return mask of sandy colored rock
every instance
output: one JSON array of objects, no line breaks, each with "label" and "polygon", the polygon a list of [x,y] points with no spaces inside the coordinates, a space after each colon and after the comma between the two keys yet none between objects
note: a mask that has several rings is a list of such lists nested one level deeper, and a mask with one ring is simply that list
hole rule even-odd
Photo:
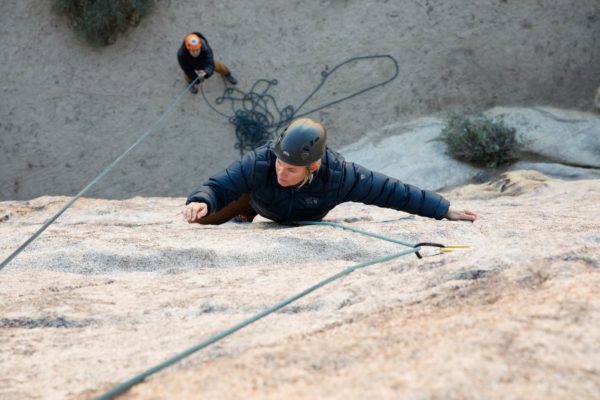
[{"label": "sandy colored rock", "polygon": [[[219,58],[232,69],[245,92],[262,77],[280,81],[271,91],[280,106],[298,106],[320,81],[320,73],[356,55],[389,54],[399,61],[398,79],[348,102],[311,114],[327,126],[333,148],[350,147],[369,132],[377,132],[379,142],[361,141],[363,148],[403,146],[423,159],[443,152],[434,135],[449,110],[481,111],[497,106],[525,107],[543,105],[569,108],[572,112],[591,111],[590,93],[598,84],[600,9],[597,0],[451,2],[444,0],[406,2],[350,1],[293,2],[253,1],[159,1],[154,12],[106,48],[91,48],[75,35],[66,19],[51,13],[47,2],[7,0],[0,2],[0,57],[0,261],[10,254],[173,106],[156,131],[0,273],[0,399],[88,399],[316,283],[357,263],[395,253],[406,247],[326,226],[284,227],[259,218],[253,223],[206,227],[185,224],[178,214],[186,196],[199,182],[239,157],[232,125],[197,97],[187,94],[174,54],[189,30],[204,31]],[[559,181],[534,171],[516,170],[481,185],[468,185],[446,194],[454,204],[478,210],[481,218],[474,224],[431,220],[354,203],[337,207],[326,219],[411,243],[426,241],[472,246],[449,254],[423,247],[421,260],[411,255],[358,270],[144,381],[122,397],[134,399],[208,398],[270,399],[583,398],[597,398],[600,391],[600,258],[600,180]],[[334,75],[303,112],[376,83],[394,72],[392,64],[379,61],[358,62]],[[444,163],[428,170],[416,167],[404,181],[422,186],[428,174],[441,182],[473,172],[463,165]],[[589,167],[595,147],[583,143],[566,161]],[[423,115],[428,122],[427,145],[419,147],[418,131],[406,128]],[[224,84],[217,76],[202,86],[209,101],[223,94]],[[395,149],[385,167],[398,168],[401,149]],[[596,176],[572,168],[559,173],[588,178]],[[406,138],[393,138],[391,127],[397,127]],[[587,130],[586,139],[596,140],[595,131]],[[368,155],[381,158],[381,148]]]},{"label": "sandy colored rock", "polygon": [[[394,211],[350,203],[337,207],[326,219],[412,243],[428,241],[450,244],[470,244],[472,248],[439,255],[424,247],[422,261],[411,255],[358,270],[140,383],[123,397],[139,399],[188,398],[332,398],[481,398],[596,398],[600,390],[600,299],[600,222],[596,212],[600,196],[600,180],[558,181],[531,171],[514,171],[499,180],[446,194],[454,204],[478,210],[480,218],[475,224],[425,219]],[[184,198],[139,198],[117,201],[82,198],[0,274],[0,398],[89,398],[193,346],[272,305],[352,265],[401,250],[405,247],[330,227],[285,227],[260,219],[251,224],[228,223],[214,228],[185,224],[177,215]],[[69,199],[62,197],[42,197],[28,202],[0,202],[0,257],[5,257]]]},{"label": "sandy colored rock", "polygon": [[545,175],[555,178],[568,180],[571,179],[600,179],[600,169],[574,167],[559,163],[543,162],[536,162],[520,161],[513,164],[508,168],[511,170],[533,170],[538,171]]},{"label": "sandy colored rock", "polygon": [[592,113],[546,107],[519,108],[515,107],[496,107],[485,112],[492,116],[499,117],[506,125],[516,129],[520,149],[540,156],[548,160],[573,166],[600,169],[600,118],[596,113]]},{"label": "sandy colored rock", "polygon": [[522,194],[539,192],[546,188],[549,180],[546,176],[536,171],[513,171],[501,174],[499,178],[484,184],[471,184],[457,188],[452,191],[452,197],[458,199],[492,199],[501,196],[517,196]]}]

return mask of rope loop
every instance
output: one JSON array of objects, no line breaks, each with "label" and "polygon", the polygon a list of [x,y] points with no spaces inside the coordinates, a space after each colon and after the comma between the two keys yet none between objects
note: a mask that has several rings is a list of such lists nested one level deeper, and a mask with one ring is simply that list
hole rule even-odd
[{"label": "rope loop", "polygon": [[[212,110],[223,116],[228,118],[229,122],[234,125],[237,141],[234,147],[239,150],[242,157],[245,151],[250,151],[272,140],[274,136],[294,118],[305,116],[346,100],[388,83],[396,78],[399,73],[398,63],[391,55],[374,55],[351,58],[337,65],[330,70],[326,69],[320,72],[321,81],[296,109],[290,105],[280,108],[277,104],[275,97],[269,93],[270,89],[278,84],[278,80],[259,79],[252,86],[249,92],[245,92],[235,87],[226,86],[221,96],[216,98],[215,104],[220,105],[229,102],[232,116],[216,109],[207,98],[202,87],[202,94],[205,101]],[[393,75],[389,78],[373,85],[300,114],[298,112],[323,86],[328,78],[345,65],[365,60],[375,60],[377,59],[386,59],[392,62],[394,69]]]}]

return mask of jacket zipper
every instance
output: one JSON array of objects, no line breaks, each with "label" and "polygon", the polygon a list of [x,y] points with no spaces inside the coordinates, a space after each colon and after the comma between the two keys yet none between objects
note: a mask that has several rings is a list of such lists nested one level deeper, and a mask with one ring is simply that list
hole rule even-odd
[{"label": "jacket zipper", "polygon": [[294,199],[295,197],[296,189],[292,189],[291,197],[290,202],[288,207],[288,211],[286,221],[290,221],[290,219],[292,211]]}]

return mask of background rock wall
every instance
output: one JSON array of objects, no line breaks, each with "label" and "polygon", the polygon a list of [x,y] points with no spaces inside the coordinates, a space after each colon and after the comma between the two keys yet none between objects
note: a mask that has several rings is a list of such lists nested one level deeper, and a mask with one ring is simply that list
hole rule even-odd
[{"label": "background rock wall", "polygon": [[[453,1],[446,0],[384,1],[337,0],[308,2],[296,1],[158,1],[154,12],[110,47],[95,49],[80,41],[65,19],[51,13],[49,2],[7,0],[0,3],[0,57],[0,200],[27,199],[43,195],[74,195],[153,124],[185,86],[174,55],[186,32],[198,29],[206,33],[218,57],[234,71],[245,91],[260,77],[280,80],[272,91],[280,105],[298,106],[319,82],[320,72],[352,57],[388,53],[399,61],[400,76],[388,85],[313,115],[328,126],[333,147],[351,144],[367,132],[395,122],[419,116],[441,114],[456,108],[478,110],[497,105],[552,105],[566,108],[591,109],[594,92],[600,83],[597,67],[600,63],[600,4],[597,0]],[[187,95],[155,133],[88,194],[93,197],[124,198],[135,196],[184,196],[209,175],[238,158],[233,128],[227,119],[210,110],[198,96]],[[394,72],[388,63],[366,63],[337,73],[308,105],[306,110],[383,80]],[[223,84],[217,77],[203,85],[210,100],[222,94]]]}]

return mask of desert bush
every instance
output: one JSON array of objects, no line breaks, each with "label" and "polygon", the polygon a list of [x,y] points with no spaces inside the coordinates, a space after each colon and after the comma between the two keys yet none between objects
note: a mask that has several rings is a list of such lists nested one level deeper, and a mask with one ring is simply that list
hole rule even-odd
[{"label": "desert bush", "polygon": [[76,30],[90,43],[97,46],[112,44],[116,39],[117,34],[124,32],[131,26],[137,26],[141,18],[150,12],[155,3],[155,0],[53,0],[52,7],[55,12],[66,15],[70,18]]},{"label": "desert bush", "polygon": [[448,123],[441,133],[442,137],[447,143],[449,154],[454,158],[480,166],[495,167],[515,160],[518,146],[515,129],[506,126],[500,118],[492,119],[483,115],[469,118],[458,114],[452,114]]}]

